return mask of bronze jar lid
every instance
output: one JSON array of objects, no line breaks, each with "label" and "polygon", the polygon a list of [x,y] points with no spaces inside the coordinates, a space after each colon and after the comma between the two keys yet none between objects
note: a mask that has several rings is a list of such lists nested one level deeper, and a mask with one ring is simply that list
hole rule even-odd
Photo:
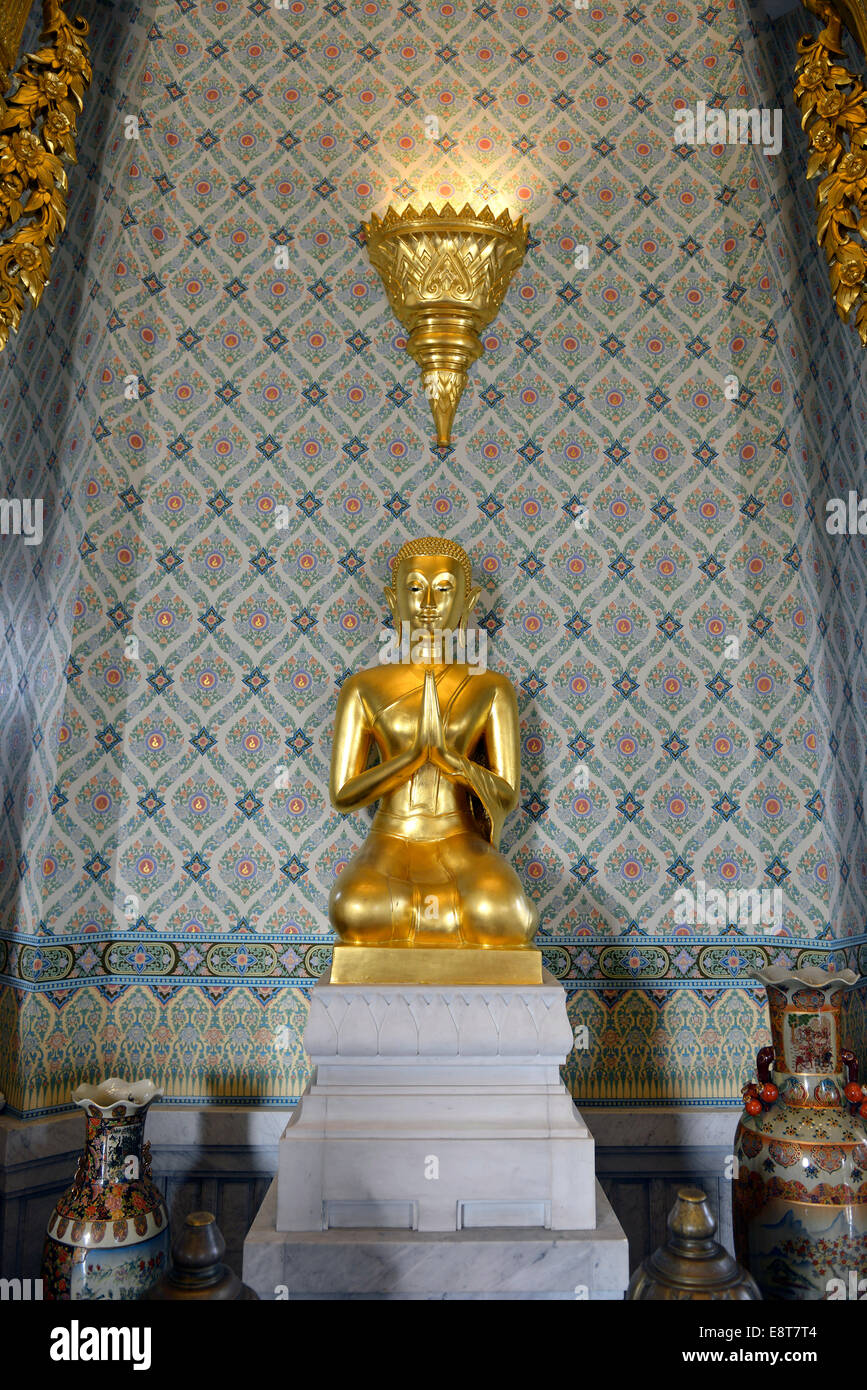
[{"label": "bronze jar lid", "polygon": [[225,1241],[212,1213],[205,1211],[188,1213],[180,1234],[172,1245],[172,1268],[143,1296],[150,1300],[256,1300],[259,1296],[241,1281],[222,1261],[225,1250]]},{"label": "bronze jar lid", "polygon": [[686,1186],[678,1191],[677,1198],[668,1218],[669,1240],[645,1260],[633,1276],[626,1294],[627,1300],[759,1300],[761,1295],[753,1279],[715,1238],[716,1226],[705,1192],[698,1187]]}]

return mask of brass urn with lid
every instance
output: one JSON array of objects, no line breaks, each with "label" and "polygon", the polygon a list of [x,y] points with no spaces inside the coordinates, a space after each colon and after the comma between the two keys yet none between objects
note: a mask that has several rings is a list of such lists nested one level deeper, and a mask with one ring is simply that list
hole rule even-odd
[{"label": "brass urn with lid", "polygon": [[222,1261],[226,1246],[213,1214],[204,1210],[188,1213],[183,1228],[172,1244],[172,1267],[143,1297],[149,1301],[186,1300],[250,1301],[258,1299],[258,1295],[238,1278]]},{"label": "brass urn with lid", "polygon": [[678,1191],[677,1198],[668,1218],[669,1240],[645,1260],[633,1276],[625,1299],[636,1301],[698,1300],[761,1300],[761,1295],[755,1282],[715,1238],[716,1226],[705,1192],[697,1187],[685,1186]]}]

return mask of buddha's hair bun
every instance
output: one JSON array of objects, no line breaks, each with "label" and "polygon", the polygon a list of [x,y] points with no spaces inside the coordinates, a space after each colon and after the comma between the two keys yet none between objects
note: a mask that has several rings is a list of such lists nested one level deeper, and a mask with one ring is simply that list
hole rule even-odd
[{"label": "buddha's hair bun", "polygon": [[463,547],[448,538],[433,536],[427,536],[405,542],[398,551],[393,563],[393,572],[396,572],[402,561],[421,556],[445,555],[460,562],[465,577],[467,592],[472,588],[472,569],[469,557]]}]

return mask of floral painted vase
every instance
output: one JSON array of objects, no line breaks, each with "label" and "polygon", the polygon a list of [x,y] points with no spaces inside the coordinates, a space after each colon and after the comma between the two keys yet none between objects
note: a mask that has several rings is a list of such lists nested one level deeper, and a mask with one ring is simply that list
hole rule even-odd
[{"label": "floral painted vase", "polygon": [[732,1189],[736,1256],[755,1278],[765,1299],[820,1300],[848,1297],[867,1273],[867,1093],[857,1081],[857,1059],[840,1045],[840,1009],[843,993],[860,982],[851,970],[832,974],[813,967],[794,972],[782,966],[755,972],[767,988],[773,1046],[759,1050],[756,1081],[743,1088],[745,1107],[735,1138],[736,1176]]},{"label": "floral painted vase", "polygon": [[164,1201],[151,1176],[150,1146],[142,1141],[148,1106],[162,1094],[150,1080],[131,1082],[111,1077],[97,1086],[82,1086],[73,1091],[72,1100],[86,1112],[86,1143],[73,1183],[56,1204],[48,1223],[42,1263],[43,1295],[46,1299],[71,1300],[136,1299],[160,1278],[167,1268],[169,1248],[168,1216]]}]

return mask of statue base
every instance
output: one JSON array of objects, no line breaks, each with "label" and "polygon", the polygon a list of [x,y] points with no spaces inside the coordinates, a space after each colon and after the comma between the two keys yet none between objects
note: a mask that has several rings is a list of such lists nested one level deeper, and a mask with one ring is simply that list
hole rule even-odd
[{"label": "statue base", "polygon": [[411,982],[416,985],[485,985],[489,984],[542,985],[542,955],[538,949],[442,948],[335,945],[330,976],[332,985],[379,984],[398,984]]},{"label": "statue base", "polygon": [[574,1043],[563,988],[544,970],[542,983],[526,985],[333,984],[328,973],[314,987],[304,1042],[316,1070],[279,1145],[276,1231],[380,1228],[425,1232],[511,1227],[593,1231],[596,1223],[594,1141],[560,1079],[559,1068]]},{"label": "statue base", "polygon": [[629,1257],[626,1237],[600,1186],[596,1192],[598,1223],[593,1231],[550,1231],[526,1228],[423,1232],[404,1230],[334,1230],[310,1232],[281,1232],[276,1229],[277,1183],[273,1182],[244,1242],[243,1279],[264,1300],[357,1300],[412,1301],[474,1300],[543,1301],[622,1300],[629,1280]]}]

